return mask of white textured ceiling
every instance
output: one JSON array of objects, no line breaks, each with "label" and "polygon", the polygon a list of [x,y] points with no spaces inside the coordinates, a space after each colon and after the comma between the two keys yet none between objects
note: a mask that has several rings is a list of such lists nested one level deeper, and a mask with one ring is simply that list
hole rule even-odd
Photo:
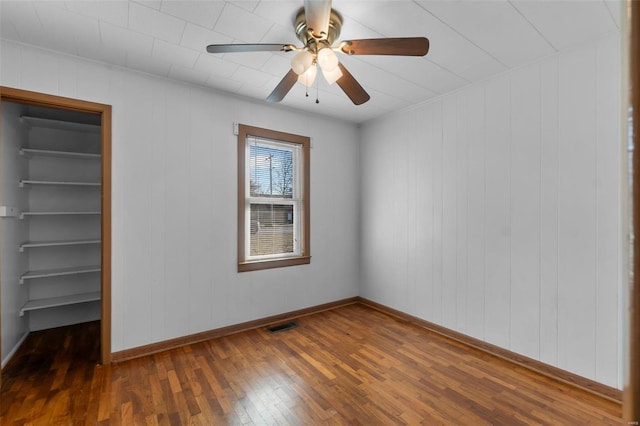
[{"label": "white textured ceiling", "polygon": [[[371,100],[360,107],[353,105],[336,84],[328,86],[323,78],[318,78],[319,104],[315,104],[316,88],[311,89],[307,98],[304,87],[297,83],[281,104],[286,106],[357,122],[369,120],[387,112],[416,104],[476,81],[618,30],[621,2],[612,0],[488,0],[414,0],[333,0],[333,7],[345,18],[340,39],[423,36],[430,40],[430,51],[425,58],[377,56],[340,57],[341,61],[371,96]],[[123,0],[89,1],[83,0],[53,1],[0,0],[0,37],[9,39],[249,97],[263,101],[288,71],[292,53],[239,53],[216,55],[206,53],[205,46],[216,43],[279,43],[300,45],[293,32],[292,20],[303,1],[249,0],[211,1],[167,0],[129,1]]]}]

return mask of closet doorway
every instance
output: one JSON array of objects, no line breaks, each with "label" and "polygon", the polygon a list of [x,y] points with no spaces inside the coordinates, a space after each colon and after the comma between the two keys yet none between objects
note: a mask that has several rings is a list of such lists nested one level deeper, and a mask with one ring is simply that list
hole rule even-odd
[{"label": "closet doorway", "polygon": [[[14,257],[19,264],[10,263],[0,270],[0,325],[3,335],[0,346],[3,362],[8,360],[30,331],[64,325],[93,320],[100,320],[100,363],[109,364],[111,360],[111,105],[96,103],[0,86],[1,148],[0,165],[4,165],[0,210],[0,255],[4,261]],[[55,288],[61,289],[57,295]]]}]

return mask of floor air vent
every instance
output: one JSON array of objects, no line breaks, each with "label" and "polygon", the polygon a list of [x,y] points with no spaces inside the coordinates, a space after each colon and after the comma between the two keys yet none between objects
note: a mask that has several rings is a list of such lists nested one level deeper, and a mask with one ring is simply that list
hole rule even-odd
[{"label": "floor air vent", "polygon": [[287,323],[281,324],[269,327],[267,329],[269,332],[274,333],[285,331],[298,327],[297,323],[293,322],[289,322]]}]

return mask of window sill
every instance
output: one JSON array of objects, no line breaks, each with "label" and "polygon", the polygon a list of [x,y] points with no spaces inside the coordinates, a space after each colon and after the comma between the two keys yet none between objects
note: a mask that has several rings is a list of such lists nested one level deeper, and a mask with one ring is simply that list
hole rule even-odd
[{"label": "window sill", "polygon": [[295,257],[279,259],[272,259],[255,261],[241,262],[238,263],[238,272],[256,271],[259,270],[293,266],[308,264],[310,264],[311,256],[302,256],[298,257]]}]

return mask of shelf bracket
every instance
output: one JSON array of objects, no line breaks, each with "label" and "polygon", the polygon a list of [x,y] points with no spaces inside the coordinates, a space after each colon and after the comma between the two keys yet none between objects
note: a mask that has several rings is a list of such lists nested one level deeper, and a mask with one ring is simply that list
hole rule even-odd
[{"label": "shelf bracket", "polygon": [[24,315],[24,309],[20,309],[19,314],[20,317],[23,317]]}]

